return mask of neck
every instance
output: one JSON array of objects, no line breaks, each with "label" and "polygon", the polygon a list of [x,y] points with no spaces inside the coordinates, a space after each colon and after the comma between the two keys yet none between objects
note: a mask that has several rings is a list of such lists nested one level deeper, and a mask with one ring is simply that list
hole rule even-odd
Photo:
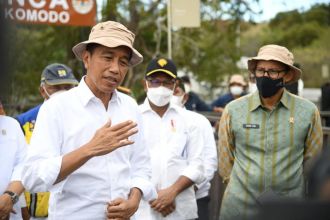
[{"label": "neck", "polygon": [[281,98],[284,90],[282,87],[276,94],[270,97],[266,98],[260,96],[262,105],[266,108],[270,110],[272,110],[277,104]]},{"label": "neck", "polygon": [[168,108],[169,107],[169,103],[164,106],[158,106],[153,104],[152,102],[148,100],[150,105],[151,109],[157,113],[160,117],[164,117],[163,116]]},{"label": "neck", "polygon": [[93,81],[86,77],[85,80],[85,82],[94,95],[101,100],[107,110],[108,106],[108,104],[112,96],[113,92],[114,91],[108,92],[103,92],[99,90],[98,90]]}]

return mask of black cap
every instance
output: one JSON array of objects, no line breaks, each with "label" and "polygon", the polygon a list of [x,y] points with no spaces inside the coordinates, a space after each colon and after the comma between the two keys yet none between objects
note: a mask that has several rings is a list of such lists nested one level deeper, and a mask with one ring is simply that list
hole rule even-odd
[{"label": "black cap", "polygon": [[177,71],[176,67],[174,63],[171,59],[163,58],[157,58],[152,60],[151,60],[147,67],[146,74],[146,76],[149,76],[157,72],[161,72],[165,73],[174,78],[178,77],[177,76]]},{"label": "black cap", "polygon": [[41,75],[41,83],[45,83],[49,85],[55,85],[68,84],[77,85],[78,83],[73,73],[72,69],[67,66],[63,64],[54,63],[47,66],[43,71]]}]

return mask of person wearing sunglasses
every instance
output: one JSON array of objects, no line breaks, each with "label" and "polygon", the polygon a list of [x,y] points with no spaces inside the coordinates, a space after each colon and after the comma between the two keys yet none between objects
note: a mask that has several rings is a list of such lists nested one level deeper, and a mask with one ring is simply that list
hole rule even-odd
[{"label": "person wearing sunglasses", "polygon": [[292,94],[285,89],[284,85],[296,82],[301,76],[301,70],[293,65],[294,61],[293,55],[287,48],[277,45],[267,45],[260,48],[257,56],[248,59],[248,70],[255,76],[257,91],[232,102],[227,105],[223,112],[219,126],[219,172],[224,181],[228,184],[225,191],[220,212],[220,220],[235,219],[245,219],[254,215],[264,200],[268,195],[283,197],[296,197],[300,198],[304,197],[305,187],[304,174],[310,162],[322,149],[322,130],[319,112],[317,108],[312,102]]}]

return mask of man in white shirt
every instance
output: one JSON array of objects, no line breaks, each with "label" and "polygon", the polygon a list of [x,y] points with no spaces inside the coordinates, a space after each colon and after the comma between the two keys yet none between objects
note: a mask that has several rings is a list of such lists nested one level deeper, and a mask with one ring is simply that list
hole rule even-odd
[{"label": "man in white shirt", "polygon": [[[198,125],[201,129],[202,133],[203,147],[203,160],[205,180],[201,183],[196,185],[197,190],[196,195],[198,210],[198,220],[209,220],[209,200],[210,202],[209,192],[211,185],[211,181],[217,169],[218,164],[216,144],[212,127],[209,120],[203,115],[193,111],[187,110],[187,111],[190,116],[192,121]],[[171,100],[171,104],[179,106],[183,108],[185,104],[188,99],[188,95],[186,94],[184,85],[180,78],[177,78],[176,85],[173,96]]]},{"label": "man in white shirt", "polygon": [[82,42],[73,47],[73,51],[78,59],[82,60],[87,72],[80,82],[78,86],[49,100],[43,104],[40,110],[31,141],[27,161],[24,167],[23,183],[26,188],[32,192],[45,191],[50,190],[51,194],[49,203],[48,220],[90,220],[117,219],[122,220],[133,219],[133,215],[137,209],[142,196],[146,199],[152,199],[156,197],[156,193],[149,180],[151,175],[149,154],[143,143],[143,134],[141,126],[141,118],[136,102],[130,97],[116,90],[123,80],[129,68],[139,64],[143,59],[142,55],[132,47],[135,35],[119,22],[106,21],[94,26],[87,41]]},{"label": "man in white shirt", "polygon": [[8,117],[9,116],[0,115],[0,219],[22,220],[21,207],[19,202],[19,195],[25,190],[21,182],[21,178],[22,164],[26,155],[26,145],[23,133],[18,123],[15,119]]},{"label": "man in white shirt", "polygon": [[195,219],[197,216],[197,208],[194,188],[194,184],[199,184],[204,180],[202,160],[202,143],[200,129],[190,121],[185,110],[177,106],[170,105],[170,101],[175,87],[175,79],[177,75],[176,67],[172,60],[163,58],[151,60],[147,68],[145,82],[145,89],[147,93],[147,97],[144,103],[139,106],[142,115],[145,132],[146,145],[149,150],[151,155],[152,173],[152,181],[158,193],[157,199],[153,200],[142,201],[138,210],[137,215],[139,219],[148,220],[158,220],[162,219],[171,220],[176,220]]}]

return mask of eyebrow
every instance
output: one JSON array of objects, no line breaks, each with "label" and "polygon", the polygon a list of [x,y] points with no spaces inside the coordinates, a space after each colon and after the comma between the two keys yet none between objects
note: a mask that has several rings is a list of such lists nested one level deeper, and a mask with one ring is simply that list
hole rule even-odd
[{"label": "eyebrow", "polygon": [[[110,55],[113,55],[114,53],[114,48],[110,48],[108,49],[102,50],[101,54],[104,55],[108,55],[106,54]],[[123,58],[127,59],[128,62],[130,60],[129,55],[128,53],[127,55],[125,55],[121,57],[120,58],[120,59]]]}]

